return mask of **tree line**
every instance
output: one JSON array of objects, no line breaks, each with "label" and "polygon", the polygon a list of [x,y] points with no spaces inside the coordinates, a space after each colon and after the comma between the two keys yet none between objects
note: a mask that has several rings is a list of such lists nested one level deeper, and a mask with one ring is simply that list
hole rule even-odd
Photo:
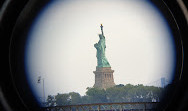
[{"label": "tree line", "polygon": [[136,85],[126,84],[127,85],[119,84],[121,85],[117,85],[114,87],[109,88],[105,90],[106,89],[99,89],[91,87],[88,87],[86,93],[86,95],[82,96],[78,93],[77,92],[63,93],[62,94],[58,93],[56,96],[48,95],[47,102],[46,101],[47,106],[52,106],[71,105],[82,104],[99,103],[126,102],[159,102],[161,98],[164,88],[152,86],[145,86],[141,84]]}]

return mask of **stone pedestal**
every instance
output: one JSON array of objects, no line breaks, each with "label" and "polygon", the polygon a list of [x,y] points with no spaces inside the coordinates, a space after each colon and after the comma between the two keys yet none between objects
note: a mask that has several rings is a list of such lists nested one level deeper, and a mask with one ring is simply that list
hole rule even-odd
[{"label": "stone pedestal", "polygon": [[93,71],[93,72],[95,75],[95,82],[94,87],[97,88],[101,89],[105,89],[115,86],[113,75],[114,70],[111,70],[111,67],[96,67],[96,71]]}]

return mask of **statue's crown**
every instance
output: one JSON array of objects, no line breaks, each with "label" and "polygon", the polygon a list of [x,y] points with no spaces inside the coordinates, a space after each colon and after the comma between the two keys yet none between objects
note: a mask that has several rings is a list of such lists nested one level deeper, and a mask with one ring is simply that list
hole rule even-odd
[{"label": "statue's crown", "polygon": [[105,39],[105,36],[101,34],[97,34],[100,36],[98,37],[104,37]]}]

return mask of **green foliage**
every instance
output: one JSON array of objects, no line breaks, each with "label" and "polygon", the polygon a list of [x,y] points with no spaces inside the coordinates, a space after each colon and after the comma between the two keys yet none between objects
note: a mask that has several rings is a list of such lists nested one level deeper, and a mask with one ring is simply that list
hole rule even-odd
[{"label": "green foliage", "polygon": [[55,106],[56,105],[56,101],[54,96],[49,95],[47,98],[47,105],[50,106]]},{"label": "green foliage", "polygon": [[[73,104],[71,105],[80,104],[96,103],[119,102],[154,102],[159,101],[162,93],[164,89],[159,87],[149,86],[143,86],[142,84],[134,85],[129,84],[125,85],[119,84],[121,85],[116,85],[115,87],[109,88],[105,90],[103,89],[91,88],[87,88],[87,90],[86,95],[82,96],[78,93],[74,92],[72,92],[65,94],[57,94],[55,97],[57,106],[58,105],[68,105]],[[47,101],[48,101],[48,103],[52,102],[52,99],[49,98],[51,97],[50,95]]]},{"label": "green foliage", "polygon": [[70,92],[69,94],[69,98],[70,96],[71,98],[70,102],[71,100],[71,104],[77,104],[81,102],[82,101],[81,96],[79,93],[74,92]]},{"label": "green foliage", "polygon": [[58,106],[63,105],[69,105],[70,104],[69,97],[70,97],[69,94],[59,94],[55,96],[56,102],[56,103]]},{"label": "green foliage", "polygon": [[106,92],[103,88],[102,90],[95,88],[88,88],[88,92],[87,90],[86,94],[88,97],[88,102],[91,103],[96,103],[107,102],[106,93]]}]

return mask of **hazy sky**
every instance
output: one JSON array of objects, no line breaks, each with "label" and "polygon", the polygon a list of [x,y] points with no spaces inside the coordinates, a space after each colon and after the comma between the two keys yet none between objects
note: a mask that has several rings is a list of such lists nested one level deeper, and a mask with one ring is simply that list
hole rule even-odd
[{"label": "hazy sky", "polygon": [[114,80],[116,84],[142,84],[146,85],[163,77],[167,78],[169,81],[173,71],[175,60],[173,38],[166,22],[163,18],[159,11],[154,8],[150,3],[144,0],[93,0],[81,1],[77,0],[68,1],[56,0],[46,7],[40,14],[33,25],[30,32],[26,50],[26,66],[28,70],[28,78],[30,83],[39,98],[42,96],[42,84],[37,84],[38,75],[45,79],[45,92],[46,96],[50,94],[54,95],[58,93],[67,93],[73,91],[78,92],[82,95],[84,95],[87,87],[93,87],[94,83],[94,72],[97,64],[96,51],[94,44],[98,42],[99,38],[98,35],[100,33],[100,24],[102,23],[104,27],[104,34],[106,38],[106,56],[113,70],[115,70],[114,75]]}]

